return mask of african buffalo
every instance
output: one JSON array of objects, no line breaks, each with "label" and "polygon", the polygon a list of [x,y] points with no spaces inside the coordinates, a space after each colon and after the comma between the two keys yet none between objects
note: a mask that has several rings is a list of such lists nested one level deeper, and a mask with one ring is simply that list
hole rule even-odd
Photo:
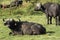
[{"label": "african buffalo", "polygon": [[54,17],[56,21],[56,25],[60,25],[60,4],[56,3],[47,2],[49,3],[45,3],[43,6],[41,3],[37,3],[37,4],[34,10],[37,11],[41,11],[45,13],[47,18],[47,24],[52,24],[52,17]]},{"label": "african buffalo", "polygon": [[12,7],[22,5],[23,1],[21,0],[16,0],[10,3],[10,7]]},{"label": "african buffalo", "polygon": [[22,5],[23,1],[21,0],[16,0],[7,5],[4,4],[0,4],[0,8],[6,8],[15,7],[16,5],[16,7],[20,5]]},{"label": "african buffalo", "polygon": [[10,19],[4,20],[3,18],[4,24],[5,26],[6,24],[9,28],[9,30],[10,28],[12,32],[8,33],[11,34],[15,34],[13,35],[18,34],[19,34],[26,35],[24,34],[28,35],[32,35],[45,34],[46,33],[46,29],[40,24],[31,22],[23,21],[19,21],[21,20],[17,21],[13,20],[15,19]]}]

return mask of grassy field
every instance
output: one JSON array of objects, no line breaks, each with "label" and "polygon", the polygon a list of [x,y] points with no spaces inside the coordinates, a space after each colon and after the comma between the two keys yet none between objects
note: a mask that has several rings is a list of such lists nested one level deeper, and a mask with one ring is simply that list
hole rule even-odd
[{"label": "grassy field", "polygon": [[[44,14],[42,15],[36,15],[26,16],[22,16],[19,18],[23,21],[26,21],[33,22],[41,24],[46,28],[47,32],[46,34],[42,35],[21,35],[11,36],[13,35],[9,36],[10,29],[7,27],[3,25],[2,17],[0,20],[0,40],[60,40],[60,26],[56,26],[55,24],[55,20],[53,18],[53,24],[51,25],[47,25],[46,22],[46,18]],[[16,19],[17,20],[13,15],[12,18]],[[11,17],[10,16],[10,18],[11,18]]]},{"label": "grassy field", "polygon": [[[54,17],[53,20],[53,24],[49,25],[47,25],[46,18],[45,14],[44,14],[41,12],[37,12],[33,11],[33,7],[31,3],[28,3],[24,2],[22,6],[22,7],[15,8],[11,8],[10,10],[10,8],[4,9],[0,9],[0,40],[60,40],[60,26],[56,26],[55,23]],[[15,36],[11,35],[10,37],[9,33],[11,30],[6,26],[4,26],[2,19],[5,18],[13,18],[17,20],[18,20],[17,17],[18,17],[23,21],[27,21],[41,24],[46,28],[47,33],[43,35],[17,35]],[[39,1],[43,3],[48,2],[55,2],[60,3],[60,1],[58,0],[41,0]],[[1,4],[8,4],[13,0],[1,0],[0,3]]]}]

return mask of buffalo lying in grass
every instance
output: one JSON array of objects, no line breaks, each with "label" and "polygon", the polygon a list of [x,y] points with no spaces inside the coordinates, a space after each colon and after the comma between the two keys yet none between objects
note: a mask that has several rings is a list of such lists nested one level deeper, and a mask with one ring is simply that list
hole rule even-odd
[{"label": "buffalo lying in grass", "polygon": [[36,8],[33,10],[37,11],[41,11],[45,13],[47,18],[47,24],[52,24],[52,17],[54,17],[56,21],[56,25],[60,25],[60,4],[56,3],[47,2],[49,3],[45,3],[43,6],[41,3],[37,3]]},{"label": "buffalo lying in grass", "polygon": [[21,0],[16,0],[7,5],[3,4],[0,4],[0,8],[5,8],[16,7],[20,5],[22,5],[23,1]]},{"label": "buffalo lying in grass", "polygon": [[9,30],[10,28],[12,32],[8,33],[11,34],[16,35],[17,34],[28,35],[32,35],[45,34],[46,33],[46,29],[40,24],[30,22],[24,21],[19,21],[21,20],[17,21],[13,20],[15,19],[10,19],[4,20],[3,18],[4,24],[5,26],[6,24],[9,28]]},{"label": "buffalo lying in grass", "polygon": [[16,0],[10,3],[10,7],[12,7],[22,5],[23,1],[21,0]]}]

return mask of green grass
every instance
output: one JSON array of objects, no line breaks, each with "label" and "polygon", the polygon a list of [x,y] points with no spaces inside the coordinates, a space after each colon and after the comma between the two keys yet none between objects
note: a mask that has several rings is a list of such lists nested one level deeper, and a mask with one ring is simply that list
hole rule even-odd
[{"label": "green grass", "polygon": [[[26,16],[22,16],[19,18],[23,21],[27,21],[37,23],[41,24],[46,28],[47,32],[55,32],[53,33],[49,33],[42,35],[20,35],[12,36],[14,35],[9,36],[9,32],[12,31],[7,27],[3,25],[2,17],[0,20],[0,40],[60,40],[60,26],[56,26],[55,24],[55,20],[53,18],[53,24],[51,25],[47,25],[46,22],[46,18],[44,14],[42,15],[36,15]],[[16,17],[12,16],[12,18],[16,19],[17,21],[18,19]],[[11,18],[10,15],[9,18]]]}]

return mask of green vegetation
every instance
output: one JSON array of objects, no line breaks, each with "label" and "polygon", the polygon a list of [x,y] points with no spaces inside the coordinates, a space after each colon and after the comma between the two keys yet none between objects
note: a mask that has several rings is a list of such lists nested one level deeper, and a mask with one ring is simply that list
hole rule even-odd
[{"label": "green vegetation", "polygon": [[[55,24],[55,20],[53,18],[53,24],[51,25],[47,25],[46,20],[45,14],[44,13],[39,11],[39,12],[34,11],[34,5],[31,3],[26,3],[25,0],[23,4],[20,8],[20,6],[16,8],[10,8],[0,9],[0,40],[60,40],[60,26],[56,26]],[[22,21],[26,21],[33,22],[41,24],[46,28],[47,32],[51,32],[52,33],[48,33],[43,35],[21,35],[11,36],[13,35],[9,36],[9,32],[11,31],[8,27],[3,25],[3,23],[2,19],[5,18],[13,18],[17,20],[18,15],[19,17]],[[37,0],[40,2],[44,3],[49,2],[53,2],[60,3],[60,0]],[[1,4],[5,4],[3,3],[8,4],[13,0],[1,0],[0,3]],[[31,2],[34,1],[36,0],[31,0]]]}]

